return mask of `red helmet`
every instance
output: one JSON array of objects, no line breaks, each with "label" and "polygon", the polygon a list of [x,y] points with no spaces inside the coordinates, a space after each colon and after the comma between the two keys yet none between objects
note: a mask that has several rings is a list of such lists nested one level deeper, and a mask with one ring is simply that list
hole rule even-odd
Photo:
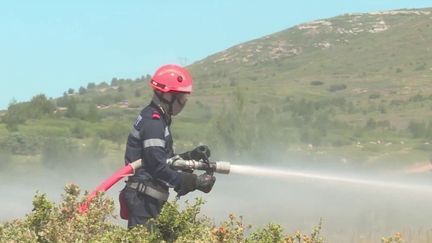
[{"label": "red helmet", "polygon": [[155,73],[152,78],[150,82],[150,86],[154,89],[163,92],[173,92],[192,93],[192,83],[193,81],[188,71],[184,68],[177,65],[169,64],[160,67]]}]

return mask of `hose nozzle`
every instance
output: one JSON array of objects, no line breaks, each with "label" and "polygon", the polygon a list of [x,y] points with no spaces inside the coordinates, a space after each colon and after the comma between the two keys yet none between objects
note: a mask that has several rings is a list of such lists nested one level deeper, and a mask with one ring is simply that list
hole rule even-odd
[{"label": "hose nozzle", "polygon": [[230,172],[230,166],[231,168],[230,162],[222,161],[217,161],[219,162],[214,162],[215,166],[215,168],[214,172],[224,174],[229,174]]},{"label": "hose nozzle", "polygon": [[167,160],[167,164],[172,168],[178,170],[192,170],[190,171],[198,170],[209,171],[222,174],[229,174],[230,170],[230,166],[231,167],[229,162],[222,161],[214,162],[207,162],[191,160],[186,160],[176,157],[174,157]]}]

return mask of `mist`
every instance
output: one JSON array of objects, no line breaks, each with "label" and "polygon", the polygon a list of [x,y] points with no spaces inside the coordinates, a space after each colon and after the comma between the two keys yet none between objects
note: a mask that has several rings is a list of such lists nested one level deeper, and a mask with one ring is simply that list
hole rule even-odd
[{"label": "mist", "polygon": [[[217,181],[212,191],[208,195],[197,191],[188,194],[180,199],[181,205],[187,200],[192,201],[197,197],[203,197],[206,202],[202,209],[202,213],[217,223],[228,219],[228,215],[232,213],[238,216],[243,216],[244,223],[252,225],[254,229],[264,226],[269,223],[276,223],[282,225],[286,233],[292,233],[298,230],[308,234],[322,220],[322,234],[328,242],[377,242],[384,236],[390,236],[397,232],[402,232],[404,240],[422,242],[423,236],[430,235],[432,212],[429,208],[432,197],[432,190],[428,187],[432,179],[432,173],[401,174],[399,168],[390,170],[364,168],[351,164],[331,163],[325,160],[320,163],[295,159],[273,159],[265,161],[229,161],[235,164],[251,165],[255,168],[276,171],[291,171],[322,176],[324,178],[315,178],[300,176],[286,176],[264,173],[232,173],[228,175],[217,175]],[[93,189],[123,165],[119,162],[117,167],[111,166],[80,166],[61,169],[22,169],[7,173],[4,169],[0,177],[0,191],[2,195],[0,215],[0,222],[23,217],[32,210],[32,199],[36,192],[46,193],[49,199],[59,202],[65,184],[72,183],[79,185],[83,191]],[[107,195],[113,198],[116,204],[116,213],[118,213],[118,193],[125,184],[121,181],[108,191]],[[126,226],[126,220],[114,219],[115,223]],[[337,177],[342,180],[325,180],[329,176]],[[351,183],[352,180],[367,181],[371,183]],[[172,192],[169,200],[174,199],[176,193]]]},{"label": "mist", "polygon": [[[244,221],[256,227],[264,226],[270,222],[282,225],[286,233],[292,233],[298,230],[308,234],[322,220],[322,235],[330,242],[377,242],[384,236],[391,236],[400,231],[407,242],[425,242],[427,234],[431,235],[432,221],[431,223],[432,211],[428,209],[432,198],[432,173],[406,174],[399,168],[388,170],[377,168],[375,172],[371,167],[364,168],[360,166],[326,162],[320,164],[303,161],[297,161],[297,166],[283,166],[279,159],[278,164],[259,163],[255,161],[252,171],[249,166],[240,174],[234,174],[234,170],[230,175],[218,176],[218,181],[210,195],[204,195],[207,202],[204,208],[204,214],[213,216],[216,221],[224,219],[230,212],[244,216]],[[285,164],[293,164],[291,160]],[[261,169],[263,173],[256,173]],[[236,171],[240,170],[241,166]]]}]

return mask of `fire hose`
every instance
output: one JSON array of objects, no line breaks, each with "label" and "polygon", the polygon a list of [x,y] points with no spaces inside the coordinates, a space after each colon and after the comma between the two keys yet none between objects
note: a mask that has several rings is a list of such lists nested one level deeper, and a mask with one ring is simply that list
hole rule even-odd
[{"label": "fire hose", "polygon": [[[188,171],[192,172],[195,170],[200,170],[205,171],[210,174],[216,173],[225,174],[229,174],[231,166],[229,162],[221,161],[212,162],[207,160],[208,159],[198,161],[194,160],[185,160],[179,157],[181,156],[176,156],[167,160],[167,164],[172,168],[176,170]],[[114,173],[93,190],[87,197],[85,202],[80,206],[79,211],[83,213],[87,212],[89,206],[92,201],[98,193],[107,191],[115,184],[123,178],[127,176],[134,175],[136,170],[142,166],[142,162],[141,159],[130,163]]]}]

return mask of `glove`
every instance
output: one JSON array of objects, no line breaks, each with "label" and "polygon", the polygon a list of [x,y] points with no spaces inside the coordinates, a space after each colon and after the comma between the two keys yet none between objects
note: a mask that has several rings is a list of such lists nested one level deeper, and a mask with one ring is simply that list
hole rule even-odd
[{"label": "glove", "polygon": [[195,190],[197,187],[197,175],[192,173],[182,172],[180,172],[181,177],[180,181],[181,180],[180,184],[176,187],[173,189],[177,192],[177,196],[181,196],[185,195],[190,192]]},{"label": "glove", "polygon": [[205,193],[207,193],[211,191],[214,184],[215,184],[216,178],[215,176],[205,173],[198,176],[195,174],[191,173],[181,172],[181,181],[179,186],[178,186],[174,189],[177,193],[177,196],[183,196],[190,192],[195,190],[197,189]]},{"label": "glove", "polygon": [[210,150],[208,146],[206,145],[201,145],[190,151],[180,154],[179,155],[182,159],[189,160],[196,160],[196,161],[208,159],[210,156]]},{"label": "glove", "polygon": [[209,193],[214,185],[216,180],[216,177],[212,175],[205,173],[200,175],[197,178],[196,185],[196,189],[197,189],[205,193]]}]

